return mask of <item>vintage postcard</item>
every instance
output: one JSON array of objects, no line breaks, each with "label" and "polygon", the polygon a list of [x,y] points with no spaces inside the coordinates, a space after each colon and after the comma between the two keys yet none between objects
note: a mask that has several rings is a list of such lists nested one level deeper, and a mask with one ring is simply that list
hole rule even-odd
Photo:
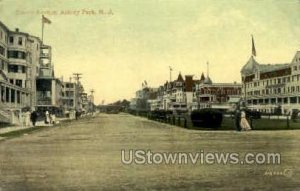
[{"label": "vintage postcard", "polygon": [[180,190],[254,191],[261,190],[295,191],[300,190],[300,38],[300,0],[126,0],[0,0],[0,191],[83,190]]}]

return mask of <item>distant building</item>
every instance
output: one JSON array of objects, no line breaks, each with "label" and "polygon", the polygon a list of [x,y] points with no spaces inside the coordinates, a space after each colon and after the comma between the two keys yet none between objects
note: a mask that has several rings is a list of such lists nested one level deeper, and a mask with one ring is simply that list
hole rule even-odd
[{"label": "distant building", "polygon": [[158,90],[157,88],[153,88],[145,86],[144,87],[136,92],[135,98],[132,99],[130,104],[129,108],[138,112],[145,112],[151,110],[152,104],[149,103],[153,102],[151,101],[157,98],[157,94]]},{"label": "distant building", "polygon": [[193,99],[194,101],[195,95],[193,89],[195,82],[192,75],[186,75],[184,80],[181,74],[180,72],[176,80],[171,82],[166,82],[164,85],[164,91],[162,101],[162,107],[160,107],[164,110],[168,110],[176,112],[187,112],[187,111],[192,109]]},{"label": "distant building", "polygon": [[76,84],[73,82],[63,82],[63,101],[64,109],[67,110],[75,110],[76,108]]},{"label": "distant building", "polygon": [[234,82],[235,83],[213,83],[211,79],[208,76],[206,79],[202,73],[201,79],[196,83],[195,88],[196,95],[197,99],[197,105],[196,107],[194,103],[194,108],[197,109],[209,108],[224,109],[229,109],[230,105],[230,103],[233,99],[234,98],[240,98],[241,96],[241,91],[242,85],[238,83]]},{"label": "distant building", "polygon": [[54,70],[54,68],[52,64],[52,50],[51,46],[46,45],[42,45],[41,47],[40,62],[39,72],[38,76],[36,80],[36,92],[37,96],[36,107],[38,111],[39,112],[44,113],[45,111],[49,111],[54,113],[60,116],[63,112],[63,99],[62,101],[63,93],[63,83],[61,79],[55,77]]},{"label": "distant building", "polygon": [[171,111],[174,113],[185,113],[190,112],[194,110],[206,108],[227,109],[231,108],[234,102],[238,102],[241,97],[241,91],[242,85],[235,82],[233,83],[213,83],[210,77],[204,77],[204,74],[202,74],[200,79],[198,80],[193,79],[193,75],[185,75],[184,79],[181,74],[180,72],[176,80],[169,82],[168,81],[163,85],[158,88],[146,88],[136,91],[136,97],[131,100],[131,109],[136,110],[151,111],[160,110]]},{"label": "distant building", "polygon": [[255,110],[267,113],[273,113],[279,109],[283,115],[289,112],[294,109],[300,109],[300,51],[297,51],[295,55],[290,63],[280,64],[261,64],[257,62],[253,56],[251,56],[247,63],[244,66],[241,71],[242,80],[243,84],[242,93],[244,99],[249,107]]}]

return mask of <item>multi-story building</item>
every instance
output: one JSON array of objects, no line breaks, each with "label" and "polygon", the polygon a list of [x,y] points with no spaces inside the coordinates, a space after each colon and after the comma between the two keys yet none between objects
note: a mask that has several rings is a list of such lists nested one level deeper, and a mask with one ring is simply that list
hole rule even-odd
[{"label": "multi-story building", "polygon": [[241,96],[241,91],[242,85],[238,83],[234,82],[235,83],[213,83],[211,79],[209,77],[205,78],[203,74],[200,80],[196,83],[195,87],[195,91],[197,99],[197,104],[196,109],[208,108],[225,109],[230,109],[231,105],[230,103],[232,99],[238,98],[238,100]]},{"label": "multi-story building", "polygon": [[145,102],[140,102],[146,98],[149,105],[149,110],[153,111],[158,110],[173,111],[173,113],[190,112],[193,110],[207,108],[225,109],[225,110],[229,109],[240,100],[241,96],[241,91],[242,85],[235,82],[233,83],[213,83],[209,76],[205,78],[203,72],[199,80],[195,80],[192,75],[185,75],[185,80],[182,76],[180,72],[177,79],[171,82],[167,82],[162,86],[159,87],[156,92],[156,95],[150,99],[146,96],[143,96],[145,92],[141,90],[137,91],[136,98],[132,99],[131,105],[137,108],[137,106]]},{"label": "multi-story building", "polygon": [[65,110],[75,110],[76,108],[76,84],[73,82],[63,82],[63,90],[64,94],[63,99],[63,104],[65,108]]},{"label": "multi-story building", "polygon": [[279,109],[283,115],[289,112],[294,109],[300,109],[300,51],[297,51],[295,55],[290,63],[280,64],[261,64],[257,62],[253,56],[251,56],[247,63],[244,66],[241,71],[242,81],[243,83],[242,94],[248,106],[249,107],[255,110],[268,113],[273,113]]},{"label": "multi-story building", "polygon": [[31,98],[32,94],[31,88],[33,84],[34,79],[32,75],[32,65],[37,64],[32,59],[33,55],[38,55],[38,50],[33,47],[34,42],[30,39],[32,38],[29,34],[21,32],[17,29],[14,31],[10,31],[0,20],[0,53],[1,77],[0,79],[1,83],[0,89],[1,94],[0,105],[0,109],[1,121],[10,122],[15,122],[14,117],[15,119],[16,112],[25,107],[30,108],[34,104]]},{"label": "multi-story building", "polygon": [[40,47],[40,53],[39,68],[38,75],[36,79],[36,108],[39,113],[44,113],[45,111],[49,111],[58,115],[63,115],[63,83],[61,79],[55,77],[54,70],[52,63],[52,47],[48,45],[42,44]]},{"label": "multi-story building", "polygon": [[194,98],[195,95],[193,91],[194,90],[195,80],[193,80],[193,76],[191,75],[186,75],[184,80],[181,74],[180,72],[176,80],[171,82],[166,82],[164,85],[164,91],[161,103],[163,107],[160,107],[164,110],[170,110],[176,112],[184,112],[192,110],[193,101],[195,97]]},{"label": "multi-story building", "polygon": [[135,98],[132,99],[130,105],[130,109],[134,110],[138,112],[145,112],[153,109],[154,110],[155,110],[154,106],[151,105],[153,99],[154,101],[157,97],[158,89],[156,88],[146,87],[146,86],[141,89],[137,91],[136,92]]},{"label": "multi-story building", "polygon": [[13,31],[9,30],[0,20],[0,91],[1,98],[0,101],[0,121],[10,122],[14,123],[18,112],[25,108],[30,109],[36,109],[42,112],[45,110],[52,110],[56,112],[61,110],[62,102],[61,98],[62,92],[62,81],[55,77],[53,67],[51,63],[51,47],[44,44],[42,42],[39,38],[20,31],[16,29]]}]

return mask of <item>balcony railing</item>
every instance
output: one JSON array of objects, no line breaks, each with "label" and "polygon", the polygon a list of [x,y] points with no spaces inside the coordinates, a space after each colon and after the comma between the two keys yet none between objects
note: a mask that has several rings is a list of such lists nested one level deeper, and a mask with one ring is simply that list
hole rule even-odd
[{"label": "balcony railing", "polygon": [[37,103],[37,105],[51,105],[52,104],[51,100],[38,100]]},{"label": "balcony railing", "polygon": [[43,58],[49,58],[51,56],[50,53],[42,53],[39,55]]}]

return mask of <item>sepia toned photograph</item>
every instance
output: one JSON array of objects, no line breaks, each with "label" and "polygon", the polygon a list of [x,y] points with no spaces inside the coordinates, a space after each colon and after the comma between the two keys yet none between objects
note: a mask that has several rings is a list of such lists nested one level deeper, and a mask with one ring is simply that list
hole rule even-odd
[{"label": "sepia toned photograph", "polygon": [[118,0],[0,0],[0,191],[39,191],[116,190],[171,191],[176,190],[211,191],[300,191],[300,0]]}]

